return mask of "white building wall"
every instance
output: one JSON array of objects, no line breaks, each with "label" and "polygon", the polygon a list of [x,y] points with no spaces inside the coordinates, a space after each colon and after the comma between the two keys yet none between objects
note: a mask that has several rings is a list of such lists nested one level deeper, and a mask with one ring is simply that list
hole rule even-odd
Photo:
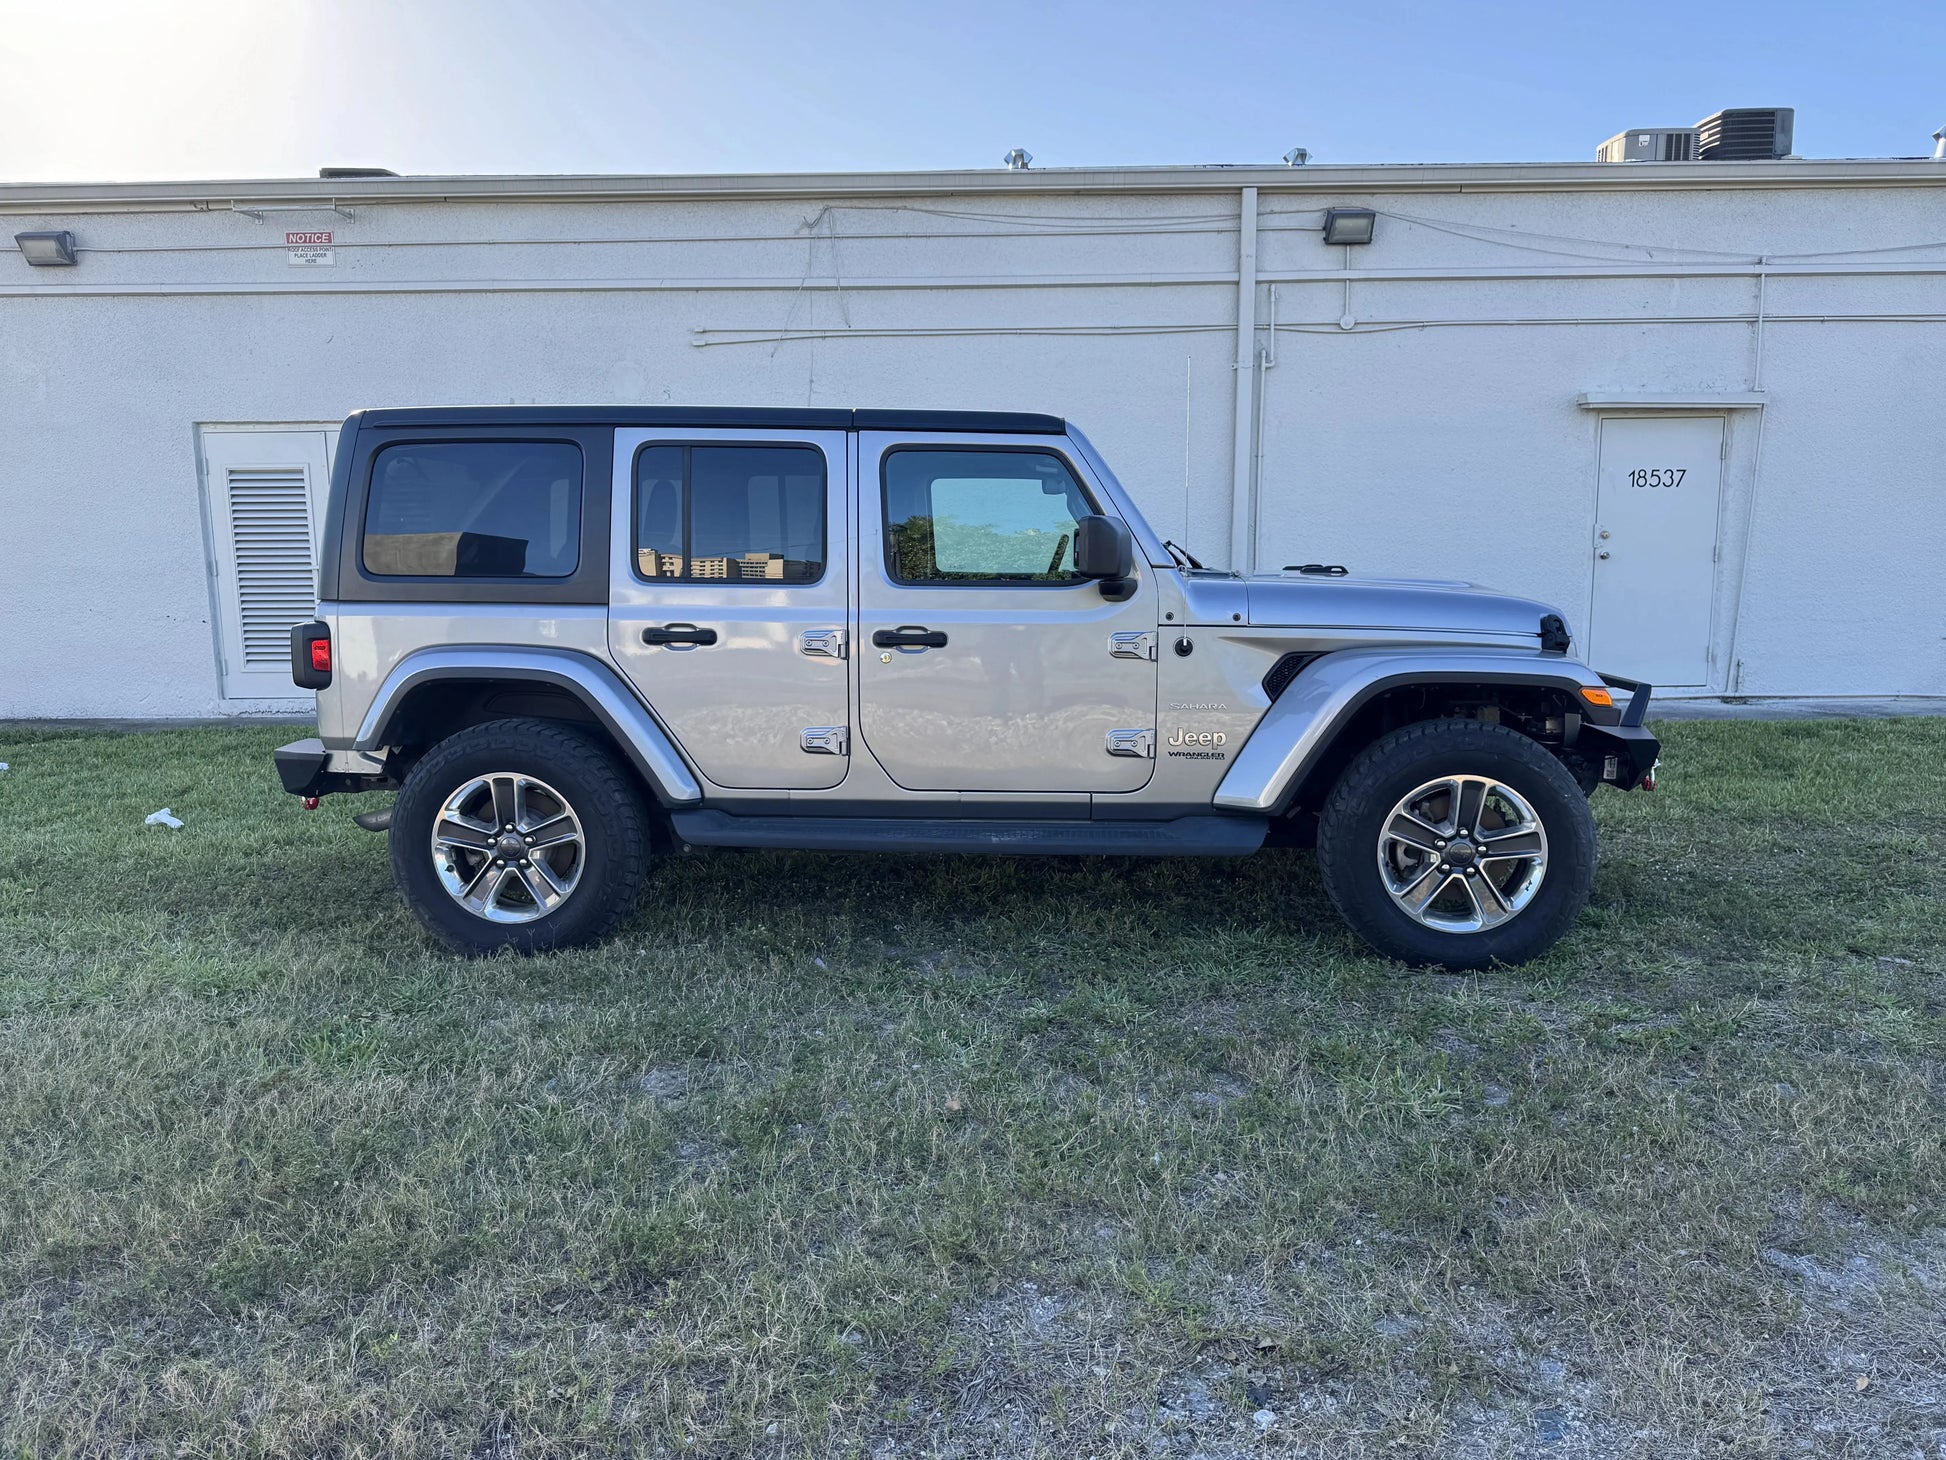
[{"label": "white building wall", "polygon": [[[32,270],[0,253],[0,716],[200,716],[254,708],[221,696],[197,437],[200,423],[321,423],[363,406],[487,402],[674,402],[1049,410],[1081,423],[1163,533],[1221,561],[1232,537],[1239,188],[1259,187],[1255,345],[1275,358],[1261,373],[1253,536],[1258,565],[1321,560],[1384,573],[1473,578],[1556,602],[1579,629],[1590,603],[1598,416],[1580,397],[1765,402],[1730,410],[1710,690],[1755,695],[1946,694],[1946,617],[1936,559],[1946,522],[1946,427],[1927,399],[1946,350],[1946,166],[1777,164],[1486,169],[1414,168],[742,181],[631,186],[545,181],[561,198],[357,200],[352,220],[321,210],[242,216],[210,191],[0,189],[11,228],[71,227],[85,250],[74,270]],[[1376,243],[1327,249],[1316,230],[1326,205],[1380,209]],[[334,268],[291,268],[285,229],[332,229]],[[240,185],[243,205],[299,199],[315,185]]]}]

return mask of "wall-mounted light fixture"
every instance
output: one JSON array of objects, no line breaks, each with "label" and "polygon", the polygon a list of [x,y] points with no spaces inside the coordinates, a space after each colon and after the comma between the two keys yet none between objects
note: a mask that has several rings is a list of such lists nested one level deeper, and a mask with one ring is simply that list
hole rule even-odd
[{"label": "wall-mounted light fixture", "polygon": [[1373,241],[1375,234],[1376,212],[1370,209],[1354,208],[1333,208],[1326,211],[1322,240],[1328,245],[1366,245]]},{"label": "wall-mounted light fixture", "polygon": [[14,240],[22,256],[31,267],[59,267],[74,266],[77,262],[75,236],[71,231],[31,231],[14,234]]}]

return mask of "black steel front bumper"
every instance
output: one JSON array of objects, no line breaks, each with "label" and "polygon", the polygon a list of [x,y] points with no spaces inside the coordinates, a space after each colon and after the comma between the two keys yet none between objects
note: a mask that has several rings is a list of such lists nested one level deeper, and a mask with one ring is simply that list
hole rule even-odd
[{"label": "black steel front bumper", "polygon": [[[1649,684],[1603,673],[1604,683],[1629,695],[1618,724],[1607,725],[1584,721],[1574,747],[1583,756],[1600,759],[1603,782],[1625,790],[1640,788],[1652,775],[1659,761],[1660,744],[1657,738],[1643,727],[1653,690]],[[1614,761],[1612,773],[1607,762]]]}]

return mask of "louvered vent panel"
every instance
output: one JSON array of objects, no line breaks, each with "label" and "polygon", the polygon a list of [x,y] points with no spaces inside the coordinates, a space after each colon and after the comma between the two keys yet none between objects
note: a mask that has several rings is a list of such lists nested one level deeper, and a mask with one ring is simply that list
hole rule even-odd
[{"label": "louvered vent panel", "polygon": [[314,616],[316,600],[307,472],[302,466],[278,468],[230,468],[225,472],[245,669],[277,668],[290,663],[290,628]]},{"label": "louvered vent panel", "polygon": [[1293,651],[1281,656],[1272,666],[1262,680],[1262,687],[1267,697],[1274,702],[1279,698],[1304,668],[1322,656],[1316,652],[1303,652]]},{"label": "louvered vent panel", "polygon": [[1697,156],[1704,161],[1759,160],[1782,158],[1792,153],[1794,131],[1794,108],[1747,108],[1722,110],[1698,123]]}]

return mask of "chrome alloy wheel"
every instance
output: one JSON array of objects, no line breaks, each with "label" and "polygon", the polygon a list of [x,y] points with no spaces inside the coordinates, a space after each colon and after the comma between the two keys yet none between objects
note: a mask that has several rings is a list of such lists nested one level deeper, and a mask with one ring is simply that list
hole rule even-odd
[{"label": "chrome alloy wheel", "polygon": [[1541,887],[1549,863],[1546,833],[1530,802],[1506,785],[1489,777],[1465,775],[1426,782],[1402,797],[1385,819],[1378,836],[1377,857],[1382,880],[1394,903],[1417,923],[1443,933],[1473,933],[1500,926],[1530,905]]},{"label": "chrome alloy wheel", "polygon": [[432,829],[431,852],[439,880],[452,898],[473,915],[494,923],[527,923],[551,913],[574,891],[586,861],[586,846],[581,823],[567,800],[545,782],[507,771],[476,777],[464,783],[443,804]]}]

